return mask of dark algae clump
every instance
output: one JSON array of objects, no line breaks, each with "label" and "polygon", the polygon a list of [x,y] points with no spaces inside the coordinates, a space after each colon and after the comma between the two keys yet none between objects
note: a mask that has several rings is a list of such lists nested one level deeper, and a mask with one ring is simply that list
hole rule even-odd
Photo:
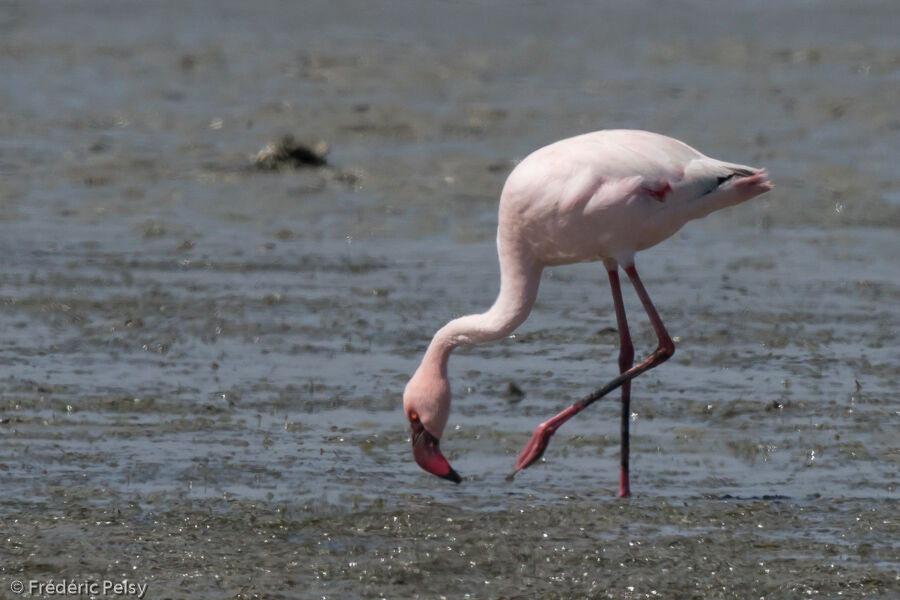
[{"label": "dark algae clump", "polygon": [[297,142],[292,134],[285,134],[276,142],[265,145],[256,155],[254,159],[254,165],[260,170],[277,170],[283,168],[321,167],[327,166],[326,156],[328,152],[328,145],[324,141],[308,144]]}]

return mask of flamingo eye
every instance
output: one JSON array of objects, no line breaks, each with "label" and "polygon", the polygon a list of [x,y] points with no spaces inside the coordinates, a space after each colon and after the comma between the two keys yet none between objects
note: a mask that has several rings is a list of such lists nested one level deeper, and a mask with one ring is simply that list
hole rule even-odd
[{"label": "flamingo eye", "polygon": [[417,412],[413,411],[409,413],[409,417],[410,421],[414,421],[412,422],[418,421],[419,418]]}]

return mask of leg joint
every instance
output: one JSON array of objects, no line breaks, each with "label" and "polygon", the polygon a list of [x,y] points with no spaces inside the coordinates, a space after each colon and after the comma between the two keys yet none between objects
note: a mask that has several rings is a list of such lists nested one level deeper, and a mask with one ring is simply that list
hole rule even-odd
[{"label": "leg joint", "polygon": [[675,352],[675,345],[671,339],[666,339],[661,342],[656,352],[659,357],[663,360],[666,360],[673,356]]}]

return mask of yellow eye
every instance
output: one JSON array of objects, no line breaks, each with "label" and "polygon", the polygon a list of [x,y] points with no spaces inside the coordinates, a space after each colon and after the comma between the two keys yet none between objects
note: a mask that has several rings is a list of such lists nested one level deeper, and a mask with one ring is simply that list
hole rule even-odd
[{"label": "yellow eye", "polygon": [[412,411],[411,413],[410,411],[409,417],[411,421],[417,421],[419,417],[418,418],[418,414],[414,411]]}]

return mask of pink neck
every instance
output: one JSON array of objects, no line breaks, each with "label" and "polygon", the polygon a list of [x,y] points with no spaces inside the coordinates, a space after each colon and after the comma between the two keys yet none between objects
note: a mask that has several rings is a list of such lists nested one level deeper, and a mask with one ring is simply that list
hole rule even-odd
[{"label": "pink neck", "polygon": [[528,264],[521,260],[506,260],[501,254],[501,285],[499,295],[490,309],[486,313],[468,315],[450,321],[435,334],[422,361],[422,367],[437,369],[442,378],[446,379],[449,356],[453,349],[462,344],[478,344],[496,340],[507,336],[513,332],[529,315],[535,301],[540,281],[542,267]]}]

